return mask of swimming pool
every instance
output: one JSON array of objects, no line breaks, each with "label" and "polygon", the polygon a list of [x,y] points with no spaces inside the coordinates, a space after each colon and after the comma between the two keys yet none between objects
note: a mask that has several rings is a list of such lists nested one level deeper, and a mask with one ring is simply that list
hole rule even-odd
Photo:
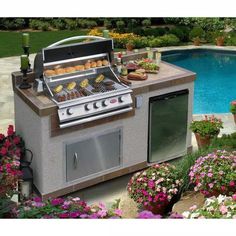
[{"label": "swimming pool", "polygon": [[221,113],[229,113],[229,105],[232,100],[236,100],[236,52],[230,51],[221,50],[199,49],[190,49],[192,50],[171,51],[167,51],[162,53],[162,60],[176,65],[187,69],[197,73],[197,78],[194,85],[194,92],[193,113],[196,114]]}]

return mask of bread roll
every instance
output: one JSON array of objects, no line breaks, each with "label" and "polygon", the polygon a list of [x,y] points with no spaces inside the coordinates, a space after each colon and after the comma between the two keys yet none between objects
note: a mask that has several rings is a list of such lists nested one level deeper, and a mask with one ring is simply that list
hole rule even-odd
[{"label": "bread roll", "polygon": [[53,70],[47,70],[43,73],[47,76],[52,76],[56,75],[56,72]]},{"label": "bread roll", "polygon": [[102,63],[103,66],[107,66],[109,63],[107,60],[103,60]]},{"label": "bread roll", "polygon": [[102,65],[102,61],[100,60],[98,60],[96,64],[97,64],[97,67],[101,67]]},{"label": "bread roll", "polygon": [[74,67],[76,68],[75,69],[78,71],[83,71],[85,69],[84,65],[78,65]]},{"label": "bread roll", "polygon": [[89,62],[85,63],[84,67],[85,65],[85,69],[90,69],[91,68],[91,64],[92,63]]},{"label": "bread roll", "polygon": [[70,73],[75,72],[75,68],[73,67],[68,67],[66,68],[65,69],[66,73]]},{"label": "bread roll", "polygon": [[60,68],[56,69],[55,70],[56,74],[59,75],[67,73],[65,71],[65,69],[61,68]]},{"label": "bread roll", "polygon": [[92,62],[91,65],[92,69],[93,68],[97,67],[97,63],[96,62]]}]

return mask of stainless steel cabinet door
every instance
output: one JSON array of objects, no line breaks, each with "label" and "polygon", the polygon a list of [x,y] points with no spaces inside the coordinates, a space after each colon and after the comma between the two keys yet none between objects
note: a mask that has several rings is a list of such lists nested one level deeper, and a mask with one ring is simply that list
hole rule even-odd
[{"label": "stainless steel cabinet door", "polygon": [[71,144],[66,144],[66,177],[67,181],[71,181],[107,170],[116,167],[120,166],[121,152],[121,130],[115,130],[115,131],[100,135],[89,138],[85,140],[76,142]]}]

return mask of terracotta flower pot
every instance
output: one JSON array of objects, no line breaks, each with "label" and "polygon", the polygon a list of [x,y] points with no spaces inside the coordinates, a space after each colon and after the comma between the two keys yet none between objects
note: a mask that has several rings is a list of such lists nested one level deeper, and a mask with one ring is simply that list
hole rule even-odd
[{"label": "terracotta flower pot", "polygon": [[210,145],[212,139],[218,136],[219,133],[218,131],[218,135],[217,133],[215,136],[206,135],[208,136],[201,136],[200,134],[196,133],[195,134],[196,139],[198,146],[198,148],[202,148],[207,147]]},{"label": "terracotta flower pot", "polygon": [[199,38],[196,38],[193,40],[193,44],[196,46],[200,46],[200,39]]},{"label": "terracotta flower pot", "polygon": [[219,46],[223,46],[224,44],[224,38],[222,37],[220,37],[216,39],[216,45]]},{"label": "terracotta flower pot", "polygon": [[236,123],[236,114],[233,114],[235,125]]},{"label": "terracotta flower pot", "polygon": [[132,51],[134,47],[133,44],[129,43],[127,43],[126,46],[127,51]]}]

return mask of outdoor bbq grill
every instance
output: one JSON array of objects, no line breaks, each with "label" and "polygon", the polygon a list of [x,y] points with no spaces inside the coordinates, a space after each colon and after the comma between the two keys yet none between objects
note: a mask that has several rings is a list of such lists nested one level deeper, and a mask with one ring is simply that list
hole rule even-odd
[{"label": "outdoor bbq grill", "polygon": [[[105,39],[100,37],[90,36],[78,36],[62,40],[43,49],[41,54],[37,54],[35,61],[35,74],[42,79],[45,85],[45,91],[51,99],[58,107],[59,127],[64,128],[92,121],[130,111],[133,109],[133,103],[131,95],[132,91],[128,86],[122,83],[112,69],[113,53],[113,43],[112,39]],[[60,45],[63,43],[79,39],[94,39],[96,40],[72,44]]]}]

